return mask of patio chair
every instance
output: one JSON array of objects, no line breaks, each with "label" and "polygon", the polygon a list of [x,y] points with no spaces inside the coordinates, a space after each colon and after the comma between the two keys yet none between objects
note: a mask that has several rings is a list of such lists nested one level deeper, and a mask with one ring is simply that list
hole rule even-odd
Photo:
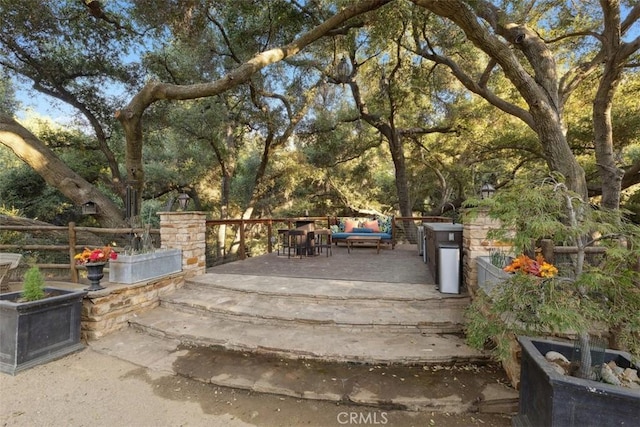
[{"label": "patio chair", "polygon": [[306,243],[307,237],[307,232],[304,230],[294,229],[290,229],[287,234],[288,238],[288,245],[287,250],[288,254],[288,258],[291,258],[291,253],[293,250],[294,257],[299,256],[301,259],[305,253],[306,254],[307,247]]},{"label": "patio chair", "polygon": [[13,269],[17,268],[19,264],[23,254],[9,253],[0,253],[0,292],[5,292],[9,290],[8,281],[8,273]]},{"label": "patio chair", "polygon": [[332,255],[332,234],[331,230],[327,229],[320,229],[315,231],[315,236],[316,240],[315,245],[315,249],[318,254],[322,253],[325,249],[327,257]]}]

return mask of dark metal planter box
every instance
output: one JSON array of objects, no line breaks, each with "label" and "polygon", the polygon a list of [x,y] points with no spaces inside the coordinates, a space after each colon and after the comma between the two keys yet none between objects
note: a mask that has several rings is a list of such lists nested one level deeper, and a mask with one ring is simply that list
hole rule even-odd
[{"label": "dark metal planter box", "polygon": [[[519,414],[512,420],[513,426],[553,426],[564,427],[577,426],[582,427],[595,426],[636,426],[640,417],[640,391],[559,374],[543,356],[549,351],[556,351],[571,359],[573,346],[555,341],[518,337],[522,349],[522,359],[519,404]],[[637,369],[638,365],[632,365],[630,354],[612,350],[606,350],[604,362],[615,361],[619,367]]]},{"label": "dark metal planter box", "polygon": [[46,287],[44,291],[53,295],[37,301],[16,303],[15,299],[20,296],[21,292],[13,292],[0,295],[0,371],[14,375],[20,371],[59,358],[84,347],[80,342],[81,315],[82,301],[87,291],[77,291]]}]

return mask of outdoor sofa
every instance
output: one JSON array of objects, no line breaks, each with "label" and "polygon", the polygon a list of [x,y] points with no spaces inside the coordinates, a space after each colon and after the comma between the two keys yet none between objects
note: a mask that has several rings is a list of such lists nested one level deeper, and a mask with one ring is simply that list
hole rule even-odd
[{"label": "outdoor sofa", "polygon": [[391,245],[392,249],[395,249],[395,220],[393,216],[377,216],[373,217],[329,217],[329,223],[332,234],[332,240],[337,245],[341,242],[346,243],[346,239],[351,236],[379,236],[382,243]]}]

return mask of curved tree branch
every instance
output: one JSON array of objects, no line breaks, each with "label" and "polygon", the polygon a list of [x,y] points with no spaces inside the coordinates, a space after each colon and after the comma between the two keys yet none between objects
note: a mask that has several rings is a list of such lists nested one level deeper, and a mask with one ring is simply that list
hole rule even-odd
[{"label": "curved tree branch", "polygon": [[127,143],[126,167],[130,180],[135,180],[142,186],[144,174],[142,165],[143,125],[143,115],[147,108],[159,100],[189,100],[212,96],[216,95],[246,82],[257,72],[267,66],[294,55],[332,30],[344,24],[350,19],[383,6],[392,0],[362,0],[342,10],[309,31],[303,34],[290,44],[258,53],[252,58],[239,66],[220,79],[212,82],[182,86],[162,83],[155,81],[150,82],[141,89],[122,110],[116,112],[116,116],[123,126]]},{"label": "curved tree branch", "polygon": [[96,217],[100,223],[106,226],[113,226],[118,224],[122,221],[123,213],[117,205],[94,186],[71,169],[63,162],[44,144],[34,135],[7,114],[0,113],[0,143],[12,150],[16,156],[22,160],[41,176],[50,185],[56,188],[66,197],[78,206],[90,201],[95,202],[99,207]]}]

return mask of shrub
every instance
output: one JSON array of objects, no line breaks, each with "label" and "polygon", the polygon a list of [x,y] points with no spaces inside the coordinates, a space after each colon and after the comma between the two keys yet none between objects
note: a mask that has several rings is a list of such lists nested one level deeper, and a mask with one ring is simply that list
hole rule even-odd
[{"label": "shrub", "polygon": [[[560,177],[552,177],[538,184],[529,182],[514,182],[510,187],[501,189],[493,198],[475,203],[488,211],[489,216],[500,221],[501,227],[488,233],[488,237],[512,243],[516,253],[535,257],[540,239],[552,239],[556,246],[571,246],[577,249],[565,265],[559,265],[558,274],[529,274],[525,271],[516,271],[488,296],[476,298],[467,312],[467,338],[472,345],[480,347],[492,340],[495,345],[496,355],[500,358],[508,357],[508,342],[514,335],[573,335],[580,339],[581,348],[587,348],[588,334],[607,336],[612,347],[628,351],[637,358],[640,354],[640,315],[640,272],[638,266],[640,255],[640,227],[628,221],[621,210],[608,210],[583,201],[580,196],[568,190]],[[590,246],[606,247],[606,254],[590,262],[584,249]],[[523,261],[529,258],[521,255]]]},{"label": "shrub", "polygon": [[33,301],[41,299],[45,297],[44,290],[44,278],[40,270],[37,266],[33,266],[26,271],[23,283],[23,287],[22,298],[27,301]]}]

